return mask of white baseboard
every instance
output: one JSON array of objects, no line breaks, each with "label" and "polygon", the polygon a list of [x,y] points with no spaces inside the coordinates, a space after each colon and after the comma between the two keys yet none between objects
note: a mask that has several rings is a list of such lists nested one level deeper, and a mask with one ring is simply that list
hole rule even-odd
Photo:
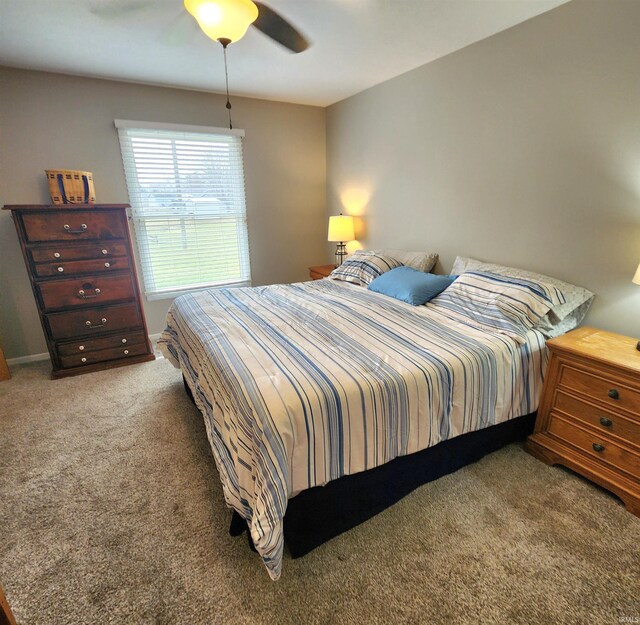
[{"label": "white baseboard", "polygon": [[49,360],[49,352],[44,352],[46,353],[41,353],[12,358],[7,359],[7,363],[9,366],[23,364],[40,361]]},{"label": "white baseboard", "polygon": [[[41,361],[49,360],[50,357],[48,352],[35,354],[6,359],[9,366],[16,365],[24,364]],[[155,344],[162,334],[160,333],[149,335],[149,338],[155,349]]]}]

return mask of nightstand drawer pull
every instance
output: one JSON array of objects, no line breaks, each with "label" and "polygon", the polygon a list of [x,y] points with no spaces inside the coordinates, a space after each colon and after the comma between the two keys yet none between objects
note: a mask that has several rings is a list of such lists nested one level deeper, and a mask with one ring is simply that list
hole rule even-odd
[{"label": "nightstand drawer pull", "polygon": [[597,443],[593,443],[592,448],[593,446],[594,451],[598,452],[602,452],[606,449],[605,448],[602,444]]},{"label": "nightstand drawer pull", "polygon": [[102,318],[100,324],[95,324],[95,325],[89,320],[85,322],[86,326],[92,329],[102,327],[107,324],[107,320],[106,318]]},{"label": "nightstand drawer pull", "polygon": [[67,233],[72,234],[80,234],[84,233],[87,229],[87,225],[83,223],[80,227],[80,230],[71,230],[69,225],[65,224],[64,229]]},{"label": "nightstand drawer pull", "polygon": [[612,398],[610,399],[618,400],[620,396],[618,390],[616,389],[612,389],[608,391],[608,397]]},{"label": "nightstand drawer pull", "polygon": [[607,427],[611,427],[613,422],[612,421],[612,420],[606,417],[600,417],[599,421],[602,426]]}]

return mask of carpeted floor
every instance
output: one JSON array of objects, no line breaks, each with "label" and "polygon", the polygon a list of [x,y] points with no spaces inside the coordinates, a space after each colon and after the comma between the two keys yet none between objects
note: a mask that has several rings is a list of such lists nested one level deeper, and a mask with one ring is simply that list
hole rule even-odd
[{"label": "carpeted floor", "polygon": [[618,623],[621,617],[640,618],[640,520],[626,512],[618,500],[564,469],[546,467],[514,444],[452,475],[425,486],[379,516],[296,561],[286,557],[282,580],[272,583],[257,556],[249,550],[245,540],[227,535],[229,518],[199,413],[184,395],[180,376],[165,360],[51,382],[45,363],[15,369],[12,381],[0,383],[0,579],[19,622],[25,625],[136,624],[327,624],[566,623]]}]

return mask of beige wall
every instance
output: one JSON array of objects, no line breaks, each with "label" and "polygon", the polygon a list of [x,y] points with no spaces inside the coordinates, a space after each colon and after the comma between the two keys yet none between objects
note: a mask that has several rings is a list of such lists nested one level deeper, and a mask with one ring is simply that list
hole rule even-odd
[{"label": "beige wall", "polygon": [[[127,193],[114,118],[225,127],[227,123],[223,96],[195,92],[5,68],[0,67],[0,205],[10,203],[46,203],[48,199],[44,168],[90,169],[94,174],[98,202],[127,202]],[[307,266],[324,261],[326,250],[322,235],[326,227],[325,208],[325,109],[244,98],[232,98],[234,126],[246,130],[244,148],[248,222],[253,283],[257,285],[302,280],[308,277]],[[0,341],[8,358],[43,352],[46,348],[14,227],[8,213],[4,210],[0,215]],[[150,334],[161,331],[170,300],[144,302]]]},{"label": "beige wall", "polygon": [[361,93],[327,109],[328,206],[332,215],[343,209],[364,214],[363,244],[439,251],[442,270],[448,271],[458,253],[539,271],[591,288],[597,295],[588,323],[632,335],[640,335],[640,287],[630,283],[640,259],[640,5],[636,0],[577,0]]}]

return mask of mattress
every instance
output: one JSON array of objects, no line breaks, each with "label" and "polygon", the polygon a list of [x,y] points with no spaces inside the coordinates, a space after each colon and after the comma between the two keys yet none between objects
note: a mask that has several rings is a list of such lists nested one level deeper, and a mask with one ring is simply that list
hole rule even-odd
[{"label": "mattress", "polygon": [[288,500],[303,490],[389,462],[396,457],[411,454],[457,436],[536,411],[548,357],[543,336],[535,330],[527,331],[521,340],[474,327],[436,303],[415,307],[355,285],[328,279],[311,282],[250,288],[215,289],[181,296],[171,305],[159,346],[174,365],[181,368],[203,416],[227,504],[247,520],[253,542],[273,580],[281,576],[283,553],[283,520]]}]

